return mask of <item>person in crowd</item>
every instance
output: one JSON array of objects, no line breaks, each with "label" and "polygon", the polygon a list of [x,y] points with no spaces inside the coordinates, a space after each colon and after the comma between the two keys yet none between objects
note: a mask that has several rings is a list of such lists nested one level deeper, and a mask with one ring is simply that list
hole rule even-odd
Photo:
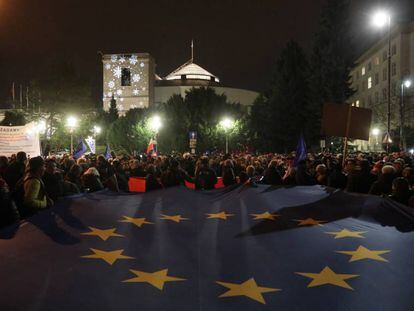
[{"label": "person in crowd", "polygon": [[391,194],[392,190],[392,183],[395,177],[395,168],[390,165],[386,165],[382,167],[382,173],[379,177],[378,180],[373,183],[371,188],[369,192],[370,194],[379,195],[387,195]]},{"label": "person in crowd", "polygon": [[266,184],[273,185],[281,185],[282,183],[282,179],[279,172],[277,168],[278,164],[277,160],[271,160],[267,168],[264,173],[264,178],[263,182]]},{"label": "person in crowd", "polygon": [[207,157],[201,157],[196,166],[195,173],[195,181],[196,189],[203,190],[209,190],[214,189],[214,187],[217,182],[217,177],[215,172],[208,166],[209,162]]},{"label": "person in crowd", "polygon": [[316,175],[315,176],[317,184],[326,186],[327,184],[327,168],[325,164],[319,164],[318,166],[317,164],[315,171]]},{"label": "person in crowd", "polygon": [[82,175],[81,179],[83,187],[87,192],[93,192],[101,190],[105,189],[100,179],[100,175],[97,169],[93,167],[91,167]]},{"label": "person in crowd", "polygon": [[171,158],[167,160],[168,164],[165,171],[162,173],[161,178],[161,182],[164,187],[168,187],[177,186],[184,183],[184,174],[185,174],[180,167],[180,165],[178,161],[174,158]]},{"label": "person in crowd", "polygon": [[156,169],[155,165],[151,164],[150,164],[147,169],[146,182],[146,190],[149,191],[159,189],[163,188],[162,187],[161,183],[158,180],[156,174]]},{"label": "person in crowd", "polygon": [[229,159],[228,159],[224,161],[222,168],[222,177],[224,186],[228,186],[236,184],[236,176],[234,171],[233,162]]},{"label": "person in crowd", "polygon": [[30,159],[28,163],[28,169],[23,181],[24,196],[23,205],[24,214],[32,214],[40,210],[44,209],[53,205],[53,201],[47,194],[42,178],[44,174],[45,170],[45,163],[42,157],[38,156]]},{"label": "person in crowd", "polygon": [[19,220],[20,216],[14,201],[12,199],[9,190],[8,186],[4,179],[0,177],[0,228],[10,225],[14,223]]},{"label": "person in crowd", "polygon": [[25,152],[18,152],[15,161],[10,163],[10,164],[7,168],[4,174],[4,178],[9,187],[11,191],[13,191],[18,181],[24,176],[26,167],[27,156]]},{"label": "person in crowd", "polygon": [[298,164],[296,170],[295,177],[296,181],[296,185],[314,185],[317,183],[316,182],[307,169],[307,164],[306,160],[300,160]]},{"label": "person in crowd", "polygon": [[52,160],[47,160],[46,165],[45,172],[42,178],[46,191],[52,200],[55,201],[60,197],[64,196],[64,183],[62,173],[56,166],[56,162]]},{"label": "person in crowd", "polygon": [[112,165],[115,173],[119,188],[121,191],[128,192],[129,190],[128,181],[128,177],[119,160],[116,159],[112,161]]},{"label": "person in crowd", "polygon": [[347,181],[347,177],[343,172],[341,162],[339,162],[335,160],[329,162],[330,170],[328,177],[328,186],[331,187],[340,189],[344,189],[346,187]]},{"label": "person in crowd", "polygon": [[412,191],[410,190],[408,181],[404,178],[402,177],[398,177],[393,180],[392,185],[392,193],[390,196],[391,199],[395,201],[404,205],[408,205],[410,197],[412,196]]},{"label": "person in crowd", "polygon": [[67,188],[68,188],[67,192],[74,194],[84,191],[81,179],[82,172],[82,168],[81,166],[77,164],[73,164],[69,171],[66,175],[65,180],[68,183]]},{"label": "person in crowd", "polygon": [[346,190],[350,192],[363,193],[367,194],[370,190],[372,185],[377,179],[375,175],[371,173],[371,169],[368,161],[364,159],[360,161],[360,166],[358,171],[355,166],[352,167],[352,171],[348,174],[347,179],[347,185]]},{"label": "person in crowd", "polygon": [[7,157],[5,156],[0,156],[0,178],[4,178],[6,171],[9,165],[9,162]]},{"label": "person in crowd", "polygon": [[113,169],[112,165],[110,165],[103,155],[99,155],[97,158],[97,165],[96,167],[99,172],[100,177],[104,186],[110,190],[115,192],[119,192],[119,188],[114,169]]}]

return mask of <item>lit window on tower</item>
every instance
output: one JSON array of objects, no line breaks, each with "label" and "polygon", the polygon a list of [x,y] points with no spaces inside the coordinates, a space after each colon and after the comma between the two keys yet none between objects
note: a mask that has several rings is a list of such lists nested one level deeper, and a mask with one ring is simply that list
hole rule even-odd
[{"label": "lit window on tower", "polygon": [[361,75],[364,76],[366,72],[365,66],[363,67],[362,67],[361,71]]},{"label": "lit window on tower", "polygon": [[368,89],[371,89],[372,87],[372,77],[368,77],[368,78],[367,82],[368,80],[368,87],[367,85]]},{"label": "lit window on tower", "polygon": [[131,86],[131,72],[129,68],[122,68],[121,82],[121,86]]}]

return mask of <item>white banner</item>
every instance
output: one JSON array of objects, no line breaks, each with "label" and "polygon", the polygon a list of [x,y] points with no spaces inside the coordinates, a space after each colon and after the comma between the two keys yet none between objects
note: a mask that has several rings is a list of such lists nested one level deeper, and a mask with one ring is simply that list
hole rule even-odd
[{"label": "white banner", "polygon": [[24,151],[28,156],[33,157],[41,155],[40,147],[39,134],[36,126],[34,122],[30,122],[24,126],[0,126],[0,155],[9,157],[13,154],[15,154],[20,151]]}]

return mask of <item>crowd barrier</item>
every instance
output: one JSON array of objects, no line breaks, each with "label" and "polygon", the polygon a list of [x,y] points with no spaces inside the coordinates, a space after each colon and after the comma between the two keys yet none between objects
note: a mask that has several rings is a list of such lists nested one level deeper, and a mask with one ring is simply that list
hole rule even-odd
[{"label": "crowd barrier", "polygon": [[[143,177],[130,177],[128,183],[130,192],[137,192],[139,193],[146,192],[146,179]],[[225,187],[223,183],[222,177],[218,177],[217,179],[217,183],[215,185],[215,189],[219,189]],[[185,181],[185,185],[187,188],[195,190],[195,184],[188,181]]]}]

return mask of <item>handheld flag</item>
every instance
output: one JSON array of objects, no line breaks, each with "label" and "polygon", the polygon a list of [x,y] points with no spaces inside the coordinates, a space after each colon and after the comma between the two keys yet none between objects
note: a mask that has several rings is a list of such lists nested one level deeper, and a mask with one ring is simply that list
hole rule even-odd
[{"label": "handheld flag", "polygon": [[304,160],[307,158],[307,154],[306,145],[303,134],[301,134],[299,139],[296,151],[295,159],[294,160],[294,166],[296,167],[300,161]]},{"label": "handheld flag", "polygon": [[80,158],[83,154],[85,154],[88,148],[87,147],[82,138],[81,138],[78,143],[78,144],[75,149],[73,153],[73,157],[76,159]]},{"label": "handheld flag", "polygon": [[111,153],[110,149],[109,144],[107,144],[105,149],[104,156],[106,160],[110,159],[111,157]]},{"label": "handheld flag", "polygon": [[156,153],[157,151],[157,143],[155,139],[151,138],[149,144],[147,148],[147,154]]}]

